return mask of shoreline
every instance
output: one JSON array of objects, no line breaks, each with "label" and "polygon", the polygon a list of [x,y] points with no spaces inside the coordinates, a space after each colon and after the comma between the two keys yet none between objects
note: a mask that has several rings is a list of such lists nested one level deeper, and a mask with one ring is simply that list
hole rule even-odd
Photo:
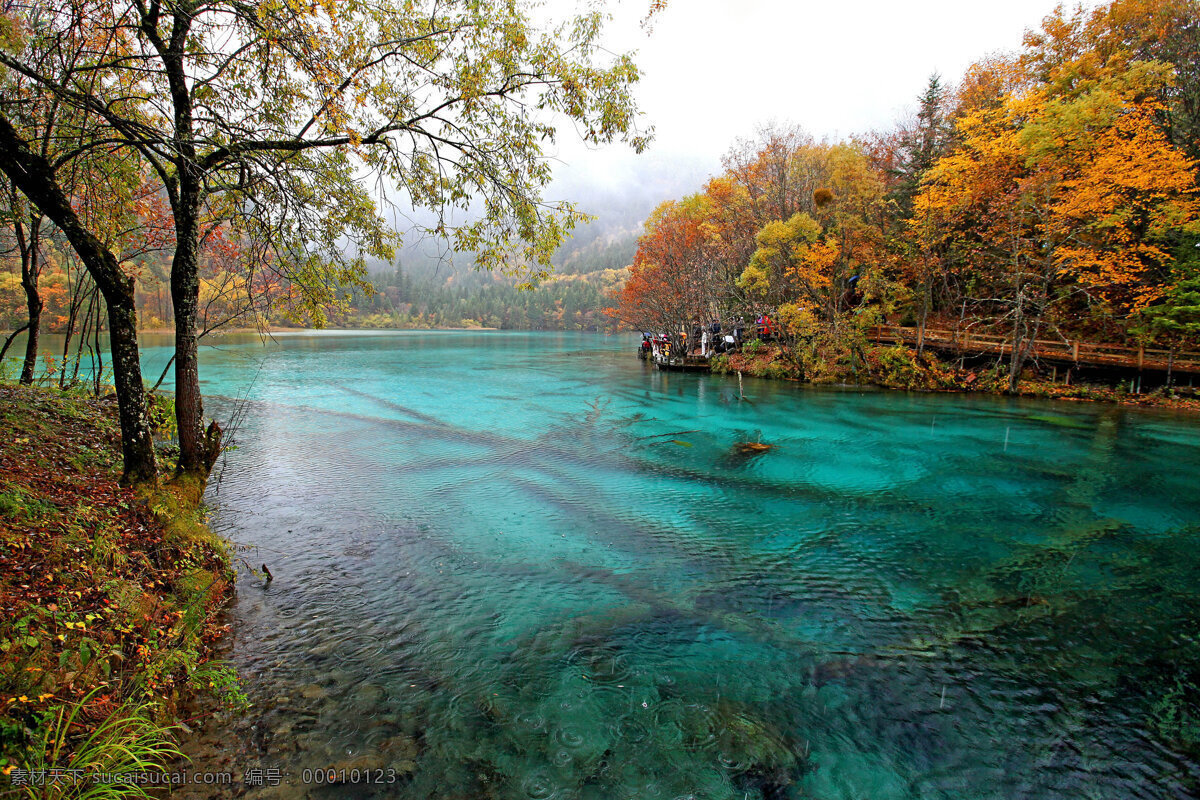
[{"label": "shoreline", "polygon": [[[316,328],[272,326],[265,329],[249,327],[242,327],[214,330],[206,338],[234,334],[259,334],[266,336],[283,333],[307,333],[325,331],[357,332],[364,331],[497,331],[502,329],[493,327],[454,327],[412,328],[388,327],[383,328],[373,327],[332,327]],[[174,335],[174,328],[147,328],[139,330],[139,335],[145,334],[160,335]]]},{"label": "shoreline", "polygon": [[0,604],[0,724],[9,733],[0,738],[0,777],[17,788],[13,775],[82,768],[114,773],[169,770],[178,752],[180,726],[243,702],[236,675],[216,657],[227,628],[224,612],[233,596],[232,558],[227,544],[207,527],[203,505],[194,487],[171,481],[161,468],[159,486],[134,490],[118,486],[121,458],[115,403],[79,394],[0,383],[0,417],[12,434],[0,442]]},{"label": "shoreline", "polygon": [[[1086,384],[1067,385],[1049,381],[1021,379],[1017,393],[1013,393],[982,369],[958,369],[927,353],[922,364],[912,349],[877,346],[865,349],[867,363],[862,367],[871,380],[861,380],[859,375],[830,371],[813,379],[802,374],[797,366],[779,358],[779,349],[769,348],[758,354],[736,353],[717,357],[710,368],[713,374],[740,374],[751,377],[817,385],[869,386],[883,390],[895,390],[934,394],[974,394],[990,396],[1109,404],[1132,408],[1157,409],[1195,414],[1200,412],[1200,388],[1187,388],[1183,394],[1168,395],[1159,390],[1138,394],[1133,394],[1109,387]],[[900,352],[907,356],[903,361],[887,363],[886,358]]]}]

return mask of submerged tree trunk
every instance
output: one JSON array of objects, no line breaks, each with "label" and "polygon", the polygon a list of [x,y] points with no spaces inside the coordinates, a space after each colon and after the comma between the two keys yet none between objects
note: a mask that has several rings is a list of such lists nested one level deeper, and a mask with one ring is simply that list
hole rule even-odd
[{"label": "submerged tree trunk", "polygon": [[97,237],[83,226],[56,180],[53,168],[46,158],[32,151],[4,115],[0,115],[0,168],[38,209],[60,228],[99,287],[107,305],[114,376],[120,418],[124,470],[121,480],[124,485],[153,483],[157,480],[156,462],[140,367],[133,279],[122,271],[116,257]]}]

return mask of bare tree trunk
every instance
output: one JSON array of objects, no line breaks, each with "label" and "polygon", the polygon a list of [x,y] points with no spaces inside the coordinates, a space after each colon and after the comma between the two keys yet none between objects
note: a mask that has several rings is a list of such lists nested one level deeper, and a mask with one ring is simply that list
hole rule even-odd
[{"label": "bare tree trunk", "polygon": [[1008,386],[1008,393],[1015,393],[1018,387],[1020,372],[1023,365],[1020,356],[1023,334],[1024,314],[1024,291],[1019,285],[1019,277],[1018,284],[1012,340]]},{"label": "bare tree trunk", "polygon": [[28,332],[24,357],[19,382],[25,385],[31,385],[35,374],[40,335],[40,317],[43,306],[43,302],[40,297],[35,277],[27,283],[25,279],[26,271],[23,266],[23,274],[22,285],[25,290],[27,305],[28,321]]},{"label": "bare tree trunk", "polygon": [[185,178],[181,183],[181,201],[176,210],[176,248],[171,275],[172,303],[175,319],[175,399],[180,455],[177,472],[191,474],[206,479],[220,452],[221,429],[214,421],[205,432],[203,425],[203,401],[198,378],[199,236],[198,216],[200,187]]},{"label": "bare tree trunk", "polygon": [[922,311],[919,325],[917,345],[917,352],[919,357],[923,353],[924,343],[928,317],[931,303],[931,289],[927,280],[922,283]]},{"label": "bare tree trunk", "polygon": [[11,188],[10,200],[13,211],[13,229],[21,260],[21,283],[26,299],[28,326],[25,354],[19,380],[20,384],[31,385],[35,374],[40,335],[40,318],[44,305],[39,293],[41,217],[36,211],[29,213],[29,228],[25,227],[22,205],[15,184]]},{"label": "bare tree trunk", "polygon": [[110,333],[110,344],[115,385],[121,417],[123,451],[125,468],[122,481],[126,483],[153,483],[157,481],[157,469],[141,371],[137,335],[137,322],[133,279],[127,279],[125,286],[113,287],[111,300],[106,292]]},{"label": "bare tree trunk", "polygon": [[13,331],[5,340],[4,345],[0,349],[0,363],[2,363],[5,356],[15,338],[29,327],[28,320],[25,323]]},{"label": "bare tree trunk", "polygon": [[[78,381],[79,372],[81,367],[82,352],[88,340],[89,326],[93,311],[97,292],[94,290],[88,293],[88,304],[83,317],[83,323],[78,343],[76,349],[72,373],[70,381],[70,385],[74,386]],[[65,369],[63,383],[65,384]]]},{"label": "bare tree trunk", "polygon": [[197,341],[199,290],[200,213],[204,197],[204,187],[193,135],[193,107],[185,62],[184,44],[194,20],[195,6],[182,6],[172,12],[174,24],[169,42],[152,37],[163,63],[173,110],[173,124],[177,156],[173,160],[176,171],[176,185],[169,187],[175,230],[176,246],[171,272],[172,304],[175,316],[175,400],[180,454],[176,474],[194,475],[204,482],[220,453],[221,431],[215,421],[203,432],[203,402],[199,385]]},{"label": "bare tree trunk", "polygon": [[104,367],[103,356],[100,344],[100,335],[102,324],[103,309],[98,305],[96,309],[96,315],[94,329],[93,333],[96,358],[96,366],[94,372],[94,395],[99,397],[101,393],[102,375]]},{"label": "bare tree trunk", "polygon": [[963,326],[965,322],[965,314],[966,300],[964,297],[961,304],[960,316],[957,322],[955,333],[955,341],[958,352],[959,360],[959,370],[965,368],[965,352],[963,342]]},{"label": "bare tree trunk", "polygon": [[1039,284],[1031,285],[1036,290],[1030,300],[1030,286],[1022,286],[1018,288],[1016,313],[1017,321],[1014,327],[1014,342],[1009,379],[1009,393],[1017,393],[1020,375],[1030,355],[1033,351],[1048,307],[1051,301],[1050,291],[1052,286],[1054,267],[1047,257],[1043,262]]},{"label": "bare tree trunk", "polygon": [[[85,301],[89,303],[84,318],[84,324],[82,337],[86,339],[87,321],[90,317],[92,305],[95,299],[96,291],[94,284],[85,291],[85,283],[81,276],[73,283],[63,349],[63,360],[59,382],[60,389],[65,389],[67,385],[67,370],[70,359],[70,347],[75,332],[75,328]],[[71,384],[77,379],[79,368],[79,359],[82,348],[81,344],[77,349],[75,362],[72,368]]]},{"label": "bare tree trunk", "polygon": [[93,313],[93,309],[96,293],[92,291],[89,295],[87,308],[84,312],[82,325],[79,336],[79,341],[76,348],[74,363],[70,383],[73,386],[77,383],[82,360],[82,353],[88,342],[89,328]]}]

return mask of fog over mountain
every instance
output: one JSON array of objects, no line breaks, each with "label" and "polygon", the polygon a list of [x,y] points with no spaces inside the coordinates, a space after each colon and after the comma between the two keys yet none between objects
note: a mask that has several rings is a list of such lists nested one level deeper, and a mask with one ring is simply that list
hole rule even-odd
[{"label": "fog over mountain", "polygon": [[[649,27],[642,25],[648,5],[642,0],[619,0],[605,5],[612,15],[604,37],[611,52],[632,52],[644,76],[634,91],[643,115],[642,128],[654,127],[654,142],[640,155],[618,144],[592,149],[583,146],[570,128],[563,128],[547,156],[554,162],[555,179],[544,195],[548,201],[568,200],[597,219],[579,227],[553,258],[557,274],[572,275],[625,266],[631,262],[643,221],[658,204],[700,190],[707,178],[722,172],[721,157],[740,139],[753,139],[757,130],[770,125],[799,125],[818,139],[836,140],[887,128],[910,114],[929,76],[935,72],[952,84],[971,63],[990,52],[1018,49],[1024,31],[1053,10],[1056,0],[1015,0],[1011,3],[963,5],[955,0],[924,0],[900,5],[884,0],[821,7],[754,0],[692,0],[668,4]],[[432,285],[485,286],[513,283],[512,278],[477,272],[470,253],[454,253],[446,241],[411,233],[397,257],[404,273]],[[546,0],[546,18],[560,18],[588,7],[588,0]],[[414,212],[399,203],[395,224],[401,231],[436,219],[430,212]],[[854,52],[871,56],[847,57],[846,32],[854,31]],[[371,273],[392,272],[395,264],[374,263]]]},{"label": "fog over mountain", "polygon": [[[719,167],[718,158],[709,163],[697,157],[673,157],[647,153],[630,161],[622,160],[615,169],[606,173],[590,162],[602,163],[612,158],[607,152],[585,152],[576,156],[575,164],[561,163],[555,173],[561,174],[545,192],[546,200],[571,202],[595,219],[577,227],[555,256],[554,265],[557,273],[572,274],[626,266],[630,263],[645,219],[661,203],[698,190]],[[470,254],[454,253],[444,241],[414,231],[407,234],[404,247],[398,254],[398,260],[404,272],[416,278],[480,285],[506,281],[504,277],[478,273]],[[427,213],[395,217],[398,229],[403,230],[414,222],[430,225],[435,217]],[[371,265],[371,273],[391,270],[394,265],[378,262]]]}]

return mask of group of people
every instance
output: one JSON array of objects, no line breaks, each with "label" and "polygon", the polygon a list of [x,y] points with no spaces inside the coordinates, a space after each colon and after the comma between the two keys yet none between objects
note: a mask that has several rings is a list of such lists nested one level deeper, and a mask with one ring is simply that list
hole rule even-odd
[{"label": "group of people", "polygon": [[714,320],[706,326],[702,326],[698,320],[694,321],[690,340],[685,339],[685,345],[689,340],[692,345],[688,349],[691,353],[706,357],[712,354],[724,353],[735,349],[744,334],[744,326],[739,319],[730,332],[722,334],[722,327],[719,321]]},{"label": "group of people", "polygon": [[[769,316],[764,315],[757,318],[749,329],[742,317],[738,318],[729,329],[724,331],[720,320],[715,320],[703,326],[699,319],[694,320],[690,333],[685,329],[681,330],[678,337],[681,343],[681,351],[686,355],[705,357],[712,355],[736,351],[747,337],[768,340],[774,337],[774,324]],[[643,359],[652,357],[670,359],[671,339],[665,334],[644,332],[639,350],[639,357]]]},{"label": "group of people", "polygon": [[659,334],[655,335],[647,332],[643,332],[642,339],[638,352],[639,358],[644,360],[651,357],[657,358],[662,357],[669,358],[670,350],[670,341],[666,334]]}]

